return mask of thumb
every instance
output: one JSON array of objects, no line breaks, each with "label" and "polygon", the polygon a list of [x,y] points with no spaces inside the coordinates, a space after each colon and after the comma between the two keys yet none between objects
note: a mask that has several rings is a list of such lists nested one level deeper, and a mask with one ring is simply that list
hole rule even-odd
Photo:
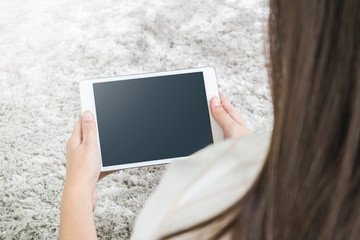
[{"label": "thumb", "polygon": [[97,137],[96,126],[93,114],[89,111],[85,111],[82,118],[82,135],[83,139],[82,143],[86,144],[84,145],[86,146],[94,144],[96,144],[97,140]]},{"label": "thumb", "polygon": [[221,127],[223,129],[224,133],[232,130],[237,124],[225,110],[221,104],[220,103],[218,98],[217,97],[213,97],[210,102],[211,111],[213,116],[215,120]]}]

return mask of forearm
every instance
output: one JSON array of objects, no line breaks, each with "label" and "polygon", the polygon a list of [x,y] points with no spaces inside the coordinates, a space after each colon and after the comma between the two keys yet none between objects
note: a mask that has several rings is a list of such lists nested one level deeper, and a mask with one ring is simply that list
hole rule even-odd
[{"label": "forearm", "polygon": [[85,240],[97,239],[96,230],[93,215],[93,211],[91,199],[91,195],[86,192],[80,192],[77,190],[64,187],[61,203],[60,218],[60,232],[59,236],[60,240],[77,239],[87,239]]}]

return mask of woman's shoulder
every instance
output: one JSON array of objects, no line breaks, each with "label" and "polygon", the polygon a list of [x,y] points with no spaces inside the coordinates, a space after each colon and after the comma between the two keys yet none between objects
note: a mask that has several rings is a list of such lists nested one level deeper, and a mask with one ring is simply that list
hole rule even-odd
[{"label": "woman's shoulder", "polygon": [[[136,222],[134,234],[139,227],[144,234],[144,225],[146,221],[149,236],[160,236],[197,223],[209,218],[224,210],[245,193],[260,170],[267,153],[270,141],[271,133],[264,134],[255,134],[238,139],[230,139],[210,146],[196,153],[189,158],[176,161],[168,165],[167,169],[158,187],[146,203],[144,208]],[[151,219],[151,223],[149,227],[149,219]]]}]

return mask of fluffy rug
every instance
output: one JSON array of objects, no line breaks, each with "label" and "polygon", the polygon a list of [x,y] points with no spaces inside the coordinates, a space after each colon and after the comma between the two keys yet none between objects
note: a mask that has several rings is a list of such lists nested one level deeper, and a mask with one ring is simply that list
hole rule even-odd
[{"label": "fluffy rug", "polygon": [[[59,231],[59,208],[65,173],[65,144],[80,113],[78,83],[83,79],[136,73],[209,66],[216,69],[220,89],[242,113],[252,132],[270,130],[272,126],[272,110],[265,65],[264,45],[268,9],[264,0],[181,0],[157,0],[153,1],[141,0],[126,1],[104,0],[64,0],[60,1],[38,0],[5,0],[0,2],[0,191],[0,239],[56,239]],[[149,195],[157,185],[165,168],[162,166],[125,170],[110,176],[98,183],[99,199],[94,213],[99,239],[128,239],[132,230],[134,219]]]}]

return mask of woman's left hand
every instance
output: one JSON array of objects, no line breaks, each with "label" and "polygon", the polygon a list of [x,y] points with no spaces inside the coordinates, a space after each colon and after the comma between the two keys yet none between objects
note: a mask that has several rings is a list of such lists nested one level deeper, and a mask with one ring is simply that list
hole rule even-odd
[{"label": "woman's left hand", "polygon": [[115,171],[100,173],[101,166],[99,148],[97,142],[97,132],[93,114],[86,110],[83,116],[77,122],[74,128],[73,132],[66,145],[67,150],[66,157],[66,177],[65,184],[62,196],[60,212],[60,226],[59,239],[97,239],[96,231],[93,216],[93,209],[97,200],[97,192],[96,185],[97,181]]},{"label": "woman's left hand", "polygon": [[73,192],[80,192],[92,198],[93,208],[97,200],[97,195],[96,184],[99,178],[101,165],[100,156],[97,140],[97,132],[93,114],[87,110],[82,117],[78,120],[74,128],[73,132],[66,145],[67,152],[66,155],[66,177],[64,191],[70,190]]},{"label": "woman's left hand", "polygon": [[97,200],[97,195],[96,184],[99,178],[101,165],[99,150],[97,143],[97,135],[96,126],[93,115],[87,110],[77,122],[74,128],[73,132],[66,145],[67,150],[66,157],[66,178],[61,202],[60,215],[60,226],[59,239],[97,239],[96,231],[93,216],[93,209]]}]

